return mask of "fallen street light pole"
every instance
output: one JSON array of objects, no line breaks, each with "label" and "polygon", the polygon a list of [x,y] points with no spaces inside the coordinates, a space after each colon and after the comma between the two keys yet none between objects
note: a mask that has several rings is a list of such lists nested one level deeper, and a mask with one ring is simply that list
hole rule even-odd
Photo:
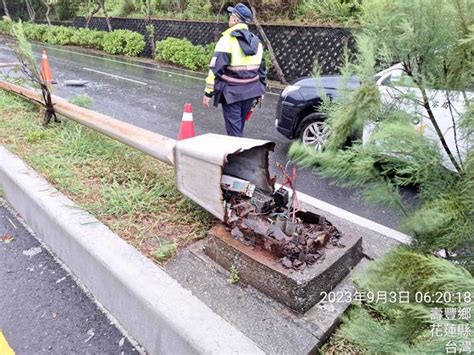
[{"label": "fallen street light pole", "polygon": [[[157,159],[169,165],[174,165],[174,155],[173,151],[176,144],[175,140],[113,118],[103,114],[72,104],[57,96],[52,95],[52,99],[55,111],[59,114],[65,117],[75,121],[109,137],[136,149]],[[0,88],[28,99],[40,104],[43,102],[41,95],[34,90],[0,80]]]},{"label": "fallen street light pole", "polygon": [[[178,141],[82,107],[70,103],[59,97],[52,95],[52,101],[55,112],[140,151],[167,164],[174,166],[176,175],[176,184],[179,191],[222,221],[226,221],[226,203],[221,186],[223,175],[230,175],[250,182],[257,188],[270,194],[274,189],[274,181],[270,177],[268,170],[268,163],[269,151],[273,150],[275,144],[272,142],[245,138],[231,137],[214,134],[206,134]],[[42,105],[42,96],[34,90],[0,80],[0,88],[18,95]]]}]

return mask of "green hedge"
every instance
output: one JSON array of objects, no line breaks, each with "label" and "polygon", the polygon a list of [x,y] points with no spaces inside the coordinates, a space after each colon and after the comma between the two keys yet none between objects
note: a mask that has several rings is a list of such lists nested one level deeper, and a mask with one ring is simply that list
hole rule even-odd
[{"label": "green hedge", "polygon": [[[144,36],[138,33],[126,30],[117,30],[110,32],[101,31],[79,28],[60,26],[51,26],[39,24],[27,23],[23,23],[25,35],[28,39],[56,45],[74,45],[102,50],[111,54],[122,54],[128,56],[136,56],[144,49],[145,45]],[[4,20],[0,24],[0,32],[7,34],[10,32],[11,23]]]},{"label": "green hedge", "polygon": [[145,45],[144,36],[138,33],[127,30],[116,30],[112,32],[106,32],[103,39],[103,50],[111,54],[124,54],[128,56],[136,56],[144,49]]},{"label": "green hedge", "polygon": [[[199,45],[193,45],[189,40],[170,37],[164,40],[156,42],[155,59],[161,61],[172,63],[186,68],[192,70],[207,70],[215,48],[215,44],[210,44],[205,46]],[[264,51],[264,56],[268,71],[270,70],[271,64],[268,51]]]},{"label": "green hedge", "polygon": [[189,40],[170,37],[164,40],[156,42],[155,60],[173,63],[191,70],[204,70],[208,68],[214,49],[214,45],[213,44],[205,46],[197,45],[193,45]]}]

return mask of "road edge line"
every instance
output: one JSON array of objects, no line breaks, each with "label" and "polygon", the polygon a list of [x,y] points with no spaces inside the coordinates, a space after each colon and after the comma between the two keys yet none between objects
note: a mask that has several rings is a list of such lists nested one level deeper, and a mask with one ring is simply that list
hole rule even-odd
[{"label": "road edge line", "polygon": [[36,234],[74,274],[91,293],[149,353],[264,353],[255,343],[232,325],[216,314],[188,290],[184,288],[174,279],[87,212],[77,213],[80,209],[68,198],[53,187],[18,157],[0,145],[0,184],[3,188],[3,196],[25,220]]}]

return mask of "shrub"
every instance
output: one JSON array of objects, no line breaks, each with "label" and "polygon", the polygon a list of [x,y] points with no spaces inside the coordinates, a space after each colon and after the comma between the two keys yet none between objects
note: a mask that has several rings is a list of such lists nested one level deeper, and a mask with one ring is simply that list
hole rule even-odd
[{"label": "shrub", "polygon": [[49,32],[48,31],[48,25],[41,25],[29,23],[23,23],[23,27],[24,33],[27,39],[39,41],[45,41],[44,38],[46,38],[45,33]]},{"label": "shrub", "polygon": [[136,56],[144,49],[145,45],[144,36],[138,33],[126,30],[115,30],[115,31],[104,34],[103,45],[103,50],[111,54],[123,54],[127,56]]},{"label": "shrub", "polygon": [[171,37],[156,43],[155,59],[168,62],[182,66],[191,70],[201,70],[207,68],[211,59],[214,49],[214,45],[212,44],[206,46],[194,45],[187,39],[179,39]]},{"label": "shrub", "polygon": [[[60,26],[52,26],[29,23],[24,23],[23,26],[26,39],[60,45],[75,45],[103,50],[112,54],[123,54],[129,56],[136,56],[144,49],[145,45],[144,36],[138,33],[126,30],[116,30],[112,32],[99,31],[83,28],[79,28]],[[0,21],[0,33],[9,34],[11,25],[8,21]]]},{"label": "shrub", "polygon": [[0,21],[0,33],[5,34],[10,34],[10,31],[12,23],[8,18],[4,17],[3,20]]},{"label": "shrub", "polygon": [[74,28],[62,26],[52,26],[50,27],[46,26],[46,30],[43,34],[42,41],[52,44],[60,45],[64,45],[73,44],[71,40],[75,30]]},{"label": "shrub", "polygon": [[104,35],[107,33],[103,31],[92,30],[84,28],[80,28],[75,30],[71,38],[72,43],[76,45],[92,48],[103,50]]}]

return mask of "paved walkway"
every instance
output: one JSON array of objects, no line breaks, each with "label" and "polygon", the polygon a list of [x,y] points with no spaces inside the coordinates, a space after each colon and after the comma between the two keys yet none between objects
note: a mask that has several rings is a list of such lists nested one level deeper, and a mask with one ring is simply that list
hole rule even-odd
[{"label": "paved walkway", "polygon": [[9,346],[18,354],[133,354],[138,352],[98,307],[85,293],[72,278],[40,243],[5,206],[4,201],[0,199],[0,354]]}]

